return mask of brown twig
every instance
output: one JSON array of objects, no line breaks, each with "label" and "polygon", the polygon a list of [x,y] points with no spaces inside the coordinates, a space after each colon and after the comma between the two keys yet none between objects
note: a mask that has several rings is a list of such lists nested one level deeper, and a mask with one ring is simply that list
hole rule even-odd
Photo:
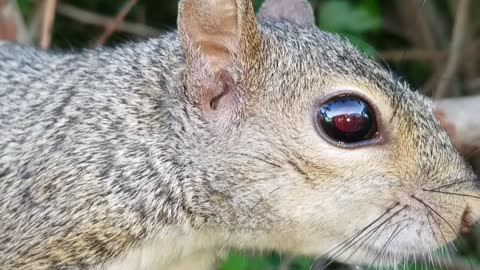
[{"label": "brown twig", "polygon": [[94,47],[102,46],[115,31],[123,21],[132,8],[137,4],[138,0],[128,0],[112,22],[106,26],[105,30],[102,34],[97,40],[94,44]]},{"label": "brown twig", "polygon": [[40,40],[40,47],[43,49],[48,49],[50,46],[51,41],[52,37],[52,29],[54,21],[55,15],[55,11],[57,3],[57,0],[44,0],[43,5],[43,11],[41,31]]},{"label": "brown twig", "polygon": [[[384,60],[396,62],[409,61],[420,61],[441,60],[445,57],[447,57],[448,51],[444,50],[436,49],[410,48],[406,49],[392,49],[381,51],[379,52],[379,56]],[[471,41],[469,45],[465,46],[463,52],[462,59],[467,61],[467,62],[471,61],[471,57],[476,55],[480,46],[480,39]]]},{"label": "brown twig", "polygon": [[442,79],[439,83],[436,91],[433,95],[437,98],[441,98],[447,94],[450,84],[451,80],[457,71],[462,56],[464,41],[466,36],[467,26],[469,14],[470,0],[458,0],[458,4],[455,21],[453,29],[452,37],[452,41],[450,49],[449,56],[446,63],[445,68],[440,78]]},{"label": "brown twig", "polygon": [[[114,20],[114,18],[109,17],[101,15],[81,9],[71,5],[63,3],[59,3],[57,10],[58,14],[70,18],[79,22],[92,25],[106,28],[108,24],[109,26]],[[161,34],[161,31],[155,28],[147,26],[143,24],[134,23],[122,21],[118,26],[116,30],[119,31],[145,37],[157,36]]]},{"label": "brown twig", "polygon": [[446,53],[440,50],[433,50],[417,48],[413,48],[411,49],[395,49],[382,51],[378,54],[381,58],[387,61],[397,62],[410,61],[423,61],[430,62],[434,60],[440,59],[446,55]]},{"label": "brown twig", "polygon": [[424,7],[422,1],[414,0],[396,0],[395,3],[399,14],[403,23],[406,34],[411,42],[417,47],[427,49],[432,49],[436,48],[435,43],[435,39],[432,32],[431,32],[429,24],[425,15]]},{"label": "brown twig", "polygon": [[[409,38],[410,41],[415,48],[419,48],[431,51],[442,48],[439,44],[440,37],[434,35],[439,33],[433,30],[436,26],[434,22],[431,22],[437,20],[432,18],[436,17],[437,11],[437,2],[433,1],[403,0],[396,0],[395,2],[399,14],[401,18],[404,30]],[[438,77],[440,67],[443,66],[443,59],[439,58],[430,58],[430,65],[432,74],[436,74],[434,78]],[[431,89],[434,82],[436,86],[436,81],[430,80],[426,85],[426,89]]]}]

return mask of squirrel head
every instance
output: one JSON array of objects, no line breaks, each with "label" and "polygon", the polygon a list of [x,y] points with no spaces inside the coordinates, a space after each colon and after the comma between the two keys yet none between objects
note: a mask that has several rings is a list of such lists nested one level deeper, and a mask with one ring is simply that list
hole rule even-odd
[{"label": "squirrel head", "polygon": [[202,127],[208,134],[208,143],[199,144],[198,158],[213,177],[208,178],[209,191],[191,196],[195,210],[211,227],[228,232],[230,244],[240,247],[263,248],[316,256],[326,255],[344,262],[380,265],[416,254],[429,252],[452,241],[464,230],[468,230],[480,216],[478,179],[451,142],[446,132],[435,117],[430,100],[411,90],[408,85],[382,66],[363,54],[342,37],[315,29],[312,8],[303,0],[267,0],[257,18],[250,0],[181,0],[178,23],[186,61],[185,80],[185,95],[190,107],[198,116]]}]

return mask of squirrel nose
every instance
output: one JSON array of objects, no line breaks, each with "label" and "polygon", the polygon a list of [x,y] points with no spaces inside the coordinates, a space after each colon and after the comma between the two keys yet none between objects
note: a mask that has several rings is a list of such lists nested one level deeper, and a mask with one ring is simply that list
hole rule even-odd
[{"label": "squirrel nose", "polygon": [[470,206],[466,206],[464,210],[462,215],[461,220],[460,232],[462,233],[466,233],[471,231],[472,230],[475,223],[472,217],[472,212]]}]

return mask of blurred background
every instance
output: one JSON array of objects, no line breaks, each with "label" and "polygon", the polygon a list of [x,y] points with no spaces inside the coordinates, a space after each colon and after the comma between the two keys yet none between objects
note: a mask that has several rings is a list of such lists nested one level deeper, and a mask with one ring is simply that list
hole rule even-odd
[{"label": "blurred background", "polygon": [[[344,36],[366,53],[377,59],[410,82],[415,89],[436,99],[448,97],[471,96],[480,94],[480,1],[474,0],[310,0],[315,12],[318,27],[323,30],[337,33]],[[0,39],[20,42],[45,49],[70,50],[89,47],[110,46],[124,42],[157,36],[166,31],[174,31],[176,24],[177,0],[0,0]],[[220,266],[220,270],[270,270],[365,269],[361,267],[346,266],[321,258],[291,257],[285,254],[264,253],[258,254],[241,251],[231,251],[227,260]],[[420,260],[399,265],[398,269],[480,269],[480,227],[455,243],[456,247],[451,257],[445,250],[439,253],[440,259],[433,262]],[[479,158],[471,157],[470,161],[479,173],[480,165]],[[263,0],[254,0],[255,9],[259,8]]]}]

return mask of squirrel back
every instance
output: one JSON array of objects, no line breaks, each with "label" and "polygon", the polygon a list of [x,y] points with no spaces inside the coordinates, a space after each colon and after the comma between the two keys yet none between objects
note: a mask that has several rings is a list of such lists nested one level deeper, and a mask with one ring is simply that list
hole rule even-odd
[{"label": "squirrel back", "polygon": [[[153,269],[191,269],[191,261],[207,269],[215,262],[217,253],[225,246],[252,249],[271,249],[298,254],[318,256],[326,254],[339,260],[352,263],[387,264],[390,257],[401,258],[435,249],[440,245],[435,239],[441,232],[446,242],[455,238],[458,230],[469,229],[480,214],[479,203],[472,198],[430,192],[441,188],[459,193],[479,194],[475,175],[455,149],[434,115],[429,101],[340,37],[316,30],[311,9],[305,1],[266,1],[257,19],[249,0],[181,0],[179,6],[179,30],[144,42],[128,43],[118,47],[74,52],[45,52],[0,41],[0,264],[6,269],[132,269]],[[356,233],[364,234],[372,223],[378,228],[364,243],[357,243],[339,255],[330,249]],[[443,218],[434,229],[424,226],[432,214],[426,205],[436,210]],[[389,249],[382,248],[388,240]],[[378,259],[378,254],[389,254]]]}]

